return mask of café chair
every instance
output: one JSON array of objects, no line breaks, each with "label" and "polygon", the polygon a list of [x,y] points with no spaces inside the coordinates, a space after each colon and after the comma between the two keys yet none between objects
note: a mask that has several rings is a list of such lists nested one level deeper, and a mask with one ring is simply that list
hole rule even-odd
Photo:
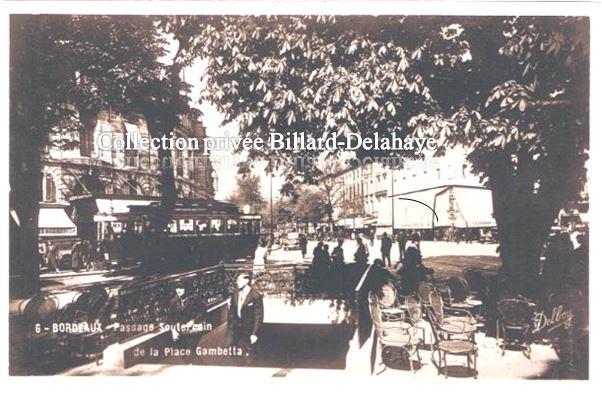
[{"label": "caf\u00e9 chair", "polygon": [[433,354],[433,362],[437,368],[438,374],[440,374],[442,368],[446,380],[448,377],[448,355],[466,357],[467,374],[475,379],[478,377],[477,363],[478,349],[474,339],[449,339],[449,333],[442,330],[439,321],[432,309],[427,309],[427,315],[433,334],[433,342],[432,346],[433,350],[437,352],[438,356],[438,364],[434,360]]},{"label": "caf\u00e9 chair", "polygon": [[[414,355],[421,364],[421,358],[419,352],[419,348],[422,343],[422,339],[417,335],[419,328],[401,321],[387,322],[382,321],[382,312],[377,297],[370,292],[369,299],[369,308],[377,344],[376,355],[380,360],[380,364],[384,366],[383,372],[387,367],[384,362],[383,355],[396,349],[400,349],[407,354],[411,372],[415,373],[413,359]],[[397,322],[397,326],[393,323]]]},{"label": "caf\u00e9 chair", "polygon": [[[502,299],[497,304],[498,318],[496,322],[496,339],[499,341],[501,335],[502,356],[504,356],[508,344],[518,342],[521,347],[526,357],[530,359],[531,353],[530,339],[533,326],[533,319],[534,313],[531,306],[527,301],[520,299]],[[509,334],[515,334],[514,342],[510,338]]]}]

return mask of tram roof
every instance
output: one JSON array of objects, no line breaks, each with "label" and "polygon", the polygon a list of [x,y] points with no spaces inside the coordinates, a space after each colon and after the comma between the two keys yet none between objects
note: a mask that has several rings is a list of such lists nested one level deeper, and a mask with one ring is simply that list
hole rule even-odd
[{"label": "tram roof", "polygon": [[[222,214],[239,215],[239,208],[234,204],[226,202],[210,199],[196,198],[198,199],[177,199],[173,211],[174,214]],[[159,210],[161,207],[161,202],[153,202],[146,206],[138,206],[134,205],[130,206],[130,212],[136,214],[142,214]]]}]

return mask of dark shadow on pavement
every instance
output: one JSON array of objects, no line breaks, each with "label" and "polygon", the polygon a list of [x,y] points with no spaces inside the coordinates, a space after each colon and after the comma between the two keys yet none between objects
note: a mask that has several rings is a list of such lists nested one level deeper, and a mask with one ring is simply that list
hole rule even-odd
[{"label": "dark shadow on pavement", "polygon": [[[250,357],[233,355],[208,355],[202,356],[194,355],[190,358],[180,357],[171,357],[161,360],[160,364],[184,364],[230,366],[269,367],[285,369],[307,368],[318,369],[345,369],[349,342],[353,335],[354,327],[347,324],[307,324],[267,323],[262,326],[260,340],[256,346],[256,350]],[[197,350],[203,350],[207,353],[215,352],[218,347],[224,349],[228,347],[227,334],[227,324],[223,324],[204,336],[197,342]]]}]

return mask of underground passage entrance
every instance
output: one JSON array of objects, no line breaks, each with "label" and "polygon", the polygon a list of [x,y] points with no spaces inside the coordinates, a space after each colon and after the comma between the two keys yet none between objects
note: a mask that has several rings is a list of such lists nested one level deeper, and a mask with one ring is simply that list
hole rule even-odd
[{"label": "underground passage entrance", "polygon": [[[198,365],[263,367],[290,369],[304,368],[323,369],[345,369],[351,341],[356,333],[358,326],[355,289],[366,268],[350,264],[336,272],[314,274],[307,265],[290,265],[270,268],[253,273],[253,287],[263,295],[263,317],[256,343],[248,348],[233,343],[228,331],[228,312],[230,301],[228,297],[221,297],[221,302],[194,321],[209,324],[210,329],[200,334],[175,335],[168,330],[126,351],[126,368],[137,364]],[[221,270],[220,280],[230,289],[220,293],[225,296],[233,293],[232,287],[238,274],[245,271],[244,267],[230,267]]]}]

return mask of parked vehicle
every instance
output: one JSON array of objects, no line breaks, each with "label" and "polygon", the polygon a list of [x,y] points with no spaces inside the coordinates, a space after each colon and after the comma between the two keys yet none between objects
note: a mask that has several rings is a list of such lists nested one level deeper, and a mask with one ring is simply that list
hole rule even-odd
[{"label": "parked vehicle", "polygon": [[284,250],[297,250],[301,248],[300,245],[300,233],[298,232],[289,232],[282,240],[282,245]]},{"label": "parked vehicle", "polygon": [[61,236],[49,237],[42,234],[39,238],[39,250],[43,258],[48,248],[48,243],[51,241],[56,245],[58,254],[58,266],[59,270],[71,270],[72,266],[71,253],[73,247],[78,240],[77,236],[69,236],[59,237]]}]

